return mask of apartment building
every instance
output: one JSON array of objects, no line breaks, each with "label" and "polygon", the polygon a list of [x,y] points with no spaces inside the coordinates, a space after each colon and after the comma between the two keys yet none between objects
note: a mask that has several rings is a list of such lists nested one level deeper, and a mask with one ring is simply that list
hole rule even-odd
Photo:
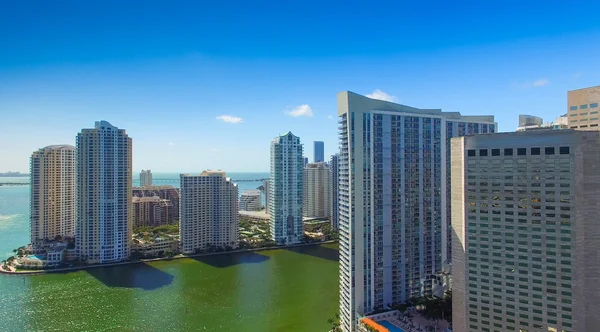
[{"label": "apartment building", "polygon": [[304,186],[303,203],[303,217],[312,218],[329,218],[331,215],[331,195],[330,172],[328,167],[322,162],[318,163],[309,163],[304,169]]},{"label": "apartment building", "polygon": [[40,244],[46,240],[53,240],[57,237],[75,237],[75,148],[70,145],[51,145],[33,152],[30,161],[30,177],[31,181],[30,194],[30,240],[32,245]]},{"label": "apartment building", "polygon": [[[167,213],[166,219],[163,217],[161,217],[163,222],[171,224],[179,221],[179,203],[180,197],[179,190],[172,186],[164,185],[162,186],[155,186],[133,187],[132,190],[132,194],[134,198],[137,197],[141,198],[158,196],[161,200],[166,200],[169,202],[165,202],[168,208]],[[140,221],[135,221],[134,224],[138,224]],[[141,221],[143,223],[147,223],[147,221]]]},{"label": "apartment building", "polygon": [[344,331],[354,331],[361,316],[413,298],[432,294],[437,285],[439,273],[448,272],[451,259],[450,202],[450,137],[496,132],[496,124],[492,116],[463,116],[457,112],[443,112],[438,109],[421,109],[369,98],[350,92],[338,93],[339,136],[340,140],[339,178],[340,286],[340,308],[341,324]]},{"label": "apartment building", "polygon": [[257,211],[261,210],[261,194],[260,190],[248,190],[243,192],[240,198],[240,202],[239,209],[245,211]]},{"label": "apartment building", "polygon": [[600,86],[596,86],[594,87],[584,88],[567,92],[568,108],[568,120],[569,128],[581,130],[598,130],[598,126],[600,123],[599,109],[600,97]]},{"label": "apartment building", "polygon": [[132,217],[132,141],[125,131],[116,127],[105,121],[97,121],[94,128],[84,129],[77,135],[76,144],[76,187],[77,203],[76,236],[76,254],[78,258],[90,263],[105,263],[126,260],[129,256],[133,222]]},{"label": "apartment building", "polygon": [[544,331],[558,332],[573,331],[600,331],[600,317],[598,311],[600,300],[600,284],[597,279],[600,268],[600,226],[597,221],[600,210],[600,132],[568,130],[540,130],[456,138],[452,140],[452,158],[453,308],[453,331],[519,331],[523,332]]},{"label": "apartment building", "polygon": [[154,227],[171,223],[171,212],[174,208],[173,204],[168,200],[157,196],[147,197],[139,197],[135,196],[132,198],[133,212],[133,228],[144,227]]},{"label": "apartment building", "polygon": [[300,138],[290,132],[275,138],[271,144],[269,194],[269,200],[270,228],[272,239],[280,244],[289,244],[298,243],[302,241],[304,235],[303,230],[302,210],[303,200],[303,147],[300,142]]},{"label": "apartment building", "polygon": [[180,174],[180,191],[180,239],[183,253],[192,253],[216,247],[227,248],[234,248],[238,247],[239,231],[238,198],[238,187],[226,175],[223,171],[212,171],[208,170],[198,175]]},{"label": "apartment building", "polygon": [[330,165],[330,175],[331,195],[330,193],[331,201],[331,218],[330,218],[333,229],[338,229],[339,225],[338,199],[339,174],[338,165],[339,154],[335,154],[331,156]]},{"label": "apartment building", "polygon": [[151,170],[142,170],[140,173],[140,186],[152,186],[152,174]]}]

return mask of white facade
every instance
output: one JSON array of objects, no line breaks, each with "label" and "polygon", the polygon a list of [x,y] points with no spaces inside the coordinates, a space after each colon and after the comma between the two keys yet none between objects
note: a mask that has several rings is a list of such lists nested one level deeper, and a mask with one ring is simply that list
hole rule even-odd
[{"label": "white facade", "polygon": [[240,202],[239,209],[243,211],[257,211],[261,210],[261,194],[260,190],[250,190],[243,192],[240,198]]},{"label": "white facade", "polygon": [[180,174],[180,239],[183,253],[192,253],[217,247],[226,248],[234,248],[238,247],[239,231],[238,198],[238,187],[226,175],[224,171],[205,171],[198,175]]},{"label": "white facade", "polygon": [[330,164],[329,166],[330,170],[330,174],[331,194],[330,193],[331,201],[331,223],[333,228],[337,230],[339,226],[338,198],[338,194],[339,190],[338,188],[339,184],[339,169],[338,165],[339,153],[331,156]]},{"label": "white facade", "polygon": [[275,138],[271,144],[271,158],[269,200],[269,208],[271,232],[272,239],[280,244],[289,244],[298,243],[302,241],[304,235],[303,230],[302,210],[303,200],[303,147],[298,137],[289,132],[286,134]]},{"label": "white facade", "polygon": [[105,121],[97,121],[94,129],[83,129],[77,136],[76,151],[77,191],[76,250],[78,258],[90,263],[103,263],[121,261],[129,258],[133,222],[132,207],[132,141],[125,131],[116,127]]},{"label": "white facade", "polygon": [[265,209],[267,214],[269,213],[270,209],[270,203],[269,199],[270,193],[270,180],[266,179],[268,180],[264,180],[263,185],[263,191],[265,202]]},{"label": "white facade", "polygon": [[532,131],[456,138],[452,140],[452,167],[453,297],[453,331],[461,332],[472,331],[600,331],[598,270],[600,272],[600,227],[598,223],[600,212],[600,133],[596,131],[583,132],[571,130],[538,130]]},{"label": "white facade", "polygon": [[140,174],[140,186],[152,186],[152,174],[151,170],[142,170]]},{"label": "white facade", "polygon": [[304,186],[303,209],[303,217],[316,218],[329,218],[331,214],[331,202],[330,197],[331,193],[330,172],[326,165],[322,163],[308,163],[304,169]]},{"label": "white facade", "polygon": [[394,304],[401,303],[412,297],[426,296],[432,293],[439,273],[447,270],[450,263],[450,187],[449,183],[450,137],[495,132],[496,125],[492,116],[462,116],[456,112],[443,112],[437,109],[419,109],[384,101],[372,99],[349,92],[343,92],[338,95],[338,112],[340,119],[339,195],[340,269],[340,308],[341,324],[344,331],[354,331],[359,317]]},{"label": "white facade", "polygon": [[75,237],[75,148],[70,145],[55,145],[46,147],[34,152],[31,157],[30,168],[31,183],[30,192],[30,242],[34,244],[48,240],[54,240],[57,236],[66,237]]}]

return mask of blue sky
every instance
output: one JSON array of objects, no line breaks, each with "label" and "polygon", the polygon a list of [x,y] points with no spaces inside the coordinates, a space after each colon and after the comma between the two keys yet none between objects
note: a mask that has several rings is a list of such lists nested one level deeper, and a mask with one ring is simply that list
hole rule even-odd
[{"label": "blue sky", "polygon": [[600,2],[554,1],[508,1],[493,3],[485,1],[433,2],[346,2],[337,5],[326,1],[281,2],[129,1],[125,5],[118,1],[4,1],[0,9],[0,171],[27,171],[30,153],[44,145],[73,143],[76,133],[102,119],[127,130],[134,143],[134,171],[150,168],[155,171],[190,172],[221,168],[227,171],[269,171],[269,142],[279,134],[290,130],[304,141],[306,154],[312,160],[312,140],[324,140],[326,156],[337,151],[336,93],[345,90],[369,95],[378,90],[402,104],[423,108],[440,108],[465,114],[495,114],[501,131],[514,130],[519,113],[538,115],[550,120],[566,112],[566,91],[600,84],[600,24],[596,13],[600,12]]}]

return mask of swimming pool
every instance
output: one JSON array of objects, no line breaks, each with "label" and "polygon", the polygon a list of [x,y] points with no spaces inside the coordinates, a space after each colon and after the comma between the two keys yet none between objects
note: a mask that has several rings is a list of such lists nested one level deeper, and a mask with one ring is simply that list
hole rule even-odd
[{"label": "swimming pool", "polygon": [[386,320],[381,320],[383,321],[378,321],[377,323],[388,329],[391,332],[404,332],[404,330],[403,330]]}]

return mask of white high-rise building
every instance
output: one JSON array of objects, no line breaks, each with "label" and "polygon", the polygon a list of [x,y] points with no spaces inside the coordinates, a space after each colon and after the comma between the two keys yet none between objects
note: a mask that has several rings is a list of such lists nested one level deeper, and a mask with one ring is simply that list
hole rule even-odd
[{"label": "white high-rise building", "polygon": [[303,230],[302,208],[303,202],[303,147],[298,137],[289,132],[276,138],[271,142],[271,158],[269,200],[270,228],[272,239],[280,244],[289,244],[298,243],[302,241],[304,235]]},{"label": "white high-rise building", "polygon": [[304,187],[303,210],[303,216],[311,218],[329,218],[331,206],[330,197],[331,192],[330,175],[329,169],[327,167],[324,163],[320,162],[321,163],[308,163],[304,169]]},{"label": "white high-rise building", "polygon": [[53,145],[34,151],[31,157],[30,168],[31,185],[30,190],[30,242],[35,245],[46,240],[54,240],[57,236],[64,237],[75,237],[75,148],[70,145]]},{"label": "white high-rise building", "polygon": [[438,109],[420,109],[369,98],[349,92],[343,92],[338,95],[338,113],[340,117],[339,198],[340,265],[340,308],[341,324],[344,331],[355,331],[357,321],[362,316],[412,298],[429,295],[438,287],[438,275],[448,269],[451,258],[450,251],[450,137],[496,132],[496,124],[492,116],[462,116],[456,112],[443,112]]},{"label": "white high-rise building", "polygon": [[339,154],[335,154],[331,156],[330,166],[329,164],[330,172],[331,195],[330,193],[331,200],[331,224],[333,228],[337,230],[339,226],[338,198],[339,173],[339,169],[338,164]]},{"label": "white high-rise building", "polygon": [[259,211],[261,208],[261,194],[260,190],[247,190],[241,194],[240,198],[240,202],[239,209],[243,211]]},{"label": "white high-rise building", "polygon": [[598,281],[600,268],[600,225],[597,220],[600,213],[600,136],[599,131],[577,131],[568,130],[542,130],[463,137],[452,139],[452,230],[454,237],[452,242],[453,310],[453,331],[541,331],[554,332],[577,331],[600,331],[600,285]]},{"label": "white high-rise building", "polygon": [[105,121],[97,121],[94,129],[83,129],[77,136],[76,149],[77,191],[76,249],[77,257],[89,263],[104,263],[124,260],[129,257],[133,222],[132,205],[132,141],[125,131],[116,127]]},{"label": "white high-rise building", "polygon": [[152,186],[152,174],[151,170],[142,170],[140,174],[140,186]]},{"label": "white high-rise building", "polygon": [[204,171],[199,175],[180,174],[180,239],[183,253],[192,253],[217,247],[224,248],[234,248],[238,247],[239,231],[238,198],[238,187],[226,175],[224,171]]}]

